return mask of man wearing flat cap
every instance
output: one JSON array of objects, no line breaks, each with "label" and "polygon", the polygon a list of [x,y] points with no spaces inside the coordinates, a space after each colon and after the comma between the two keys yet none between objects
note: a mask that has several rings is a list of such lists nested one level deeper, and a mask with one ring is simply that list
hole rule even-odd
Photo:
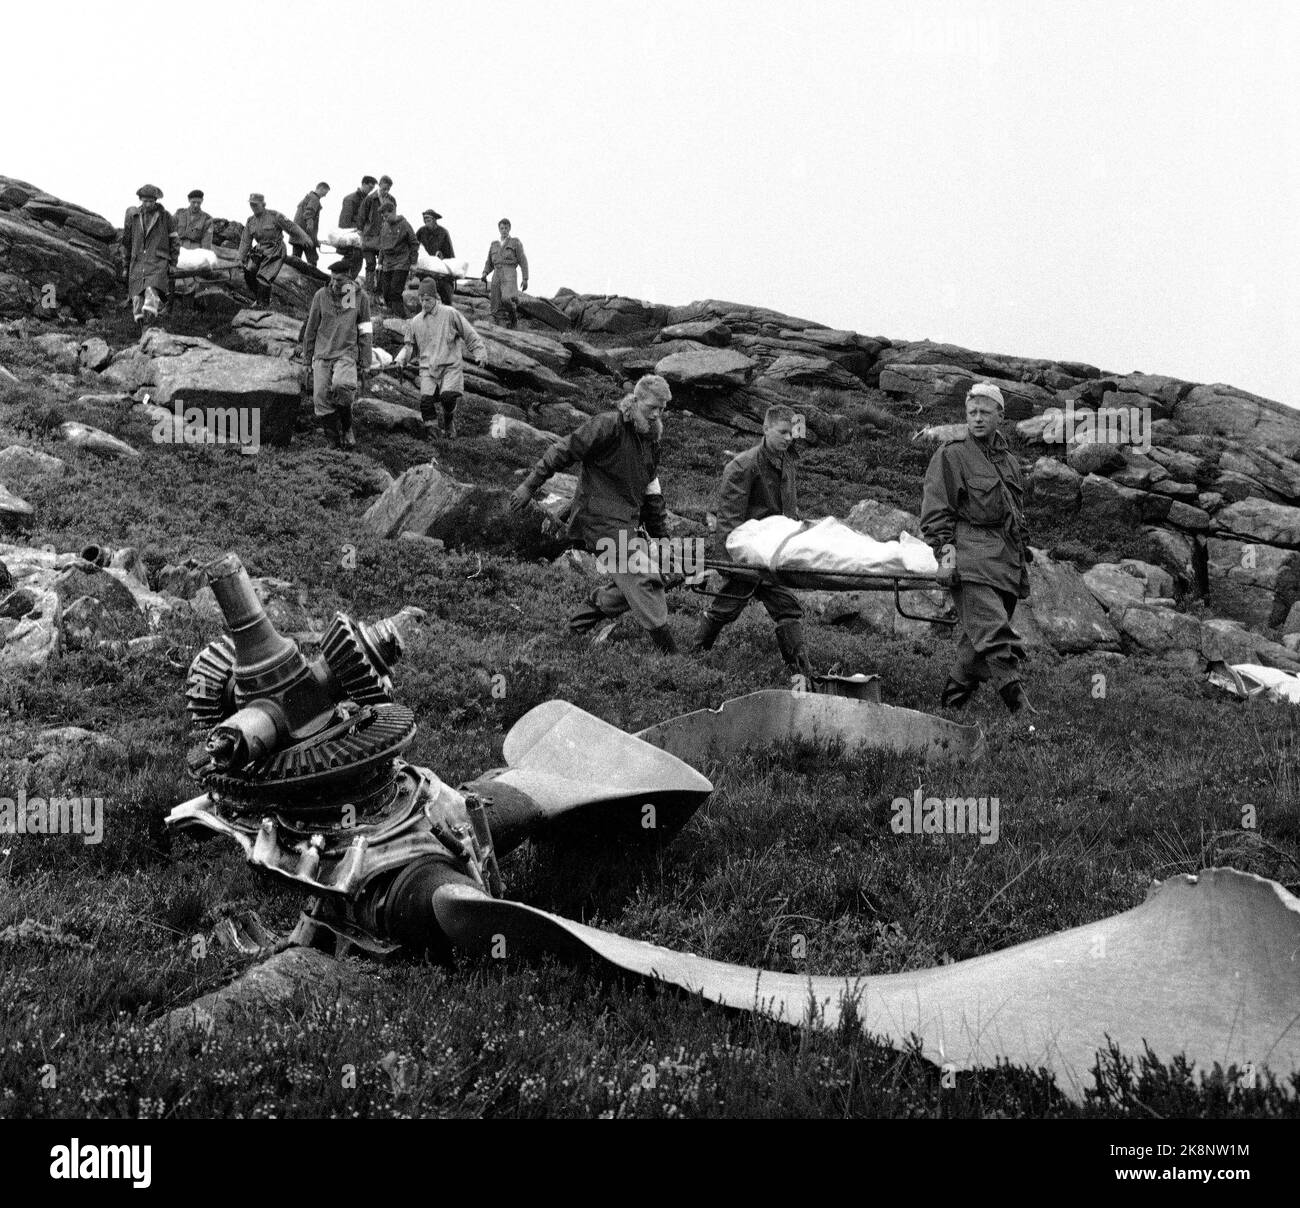
[{"label": "man wearing flat cap", "polygon": [[1036,713],[1025,696],[1021,681],[1024,647],[1011,623],[1018,601],[1029,596],[1028,562],[1032,560],[1023,510],[1023,483],[1019,464],[999,428],[1006,409],[1000,389],[989,382],[971,386],[966,401],[966,434],[942,445],[933,455],[925,476],[921,522],[923,535],[939,560],[938,584],[950,590],[957,612],[956,659],[940,699],[946,707],[964,708],[984,680],[990,680],[1012,713],[1024,707]]},{"label": "man wearing flat cap", "polygon": [[414,355],[418,357],[420,373],[421,415],[436,430],[439,403],[442,407],[444,436],[450,438],[457,436],[454,421],[456,405],[464,394],[463,349],[467,348],[479,367],[486,363],[486,346],[469,321],[456,309],[442,304],[433,280],[426,277],[419,287],[420,313],[408,321],[406,341],[394,361],[401,368]]},{"label": "man wearing flat cap", "polygon": [[[198,249],[211,250],[213,245],[213,218],[203,210],[204,192],[196,189],[187,194],[188,205],[175,211],[174,218],[181,249]],[[198,288],[198,279],[194,277],[180,277],[172,283],[177,306],[190,302]],[[199,304],[195,300],[194,308],[199,310]]]},{"label": "man wearing flat cap", "polygon": [[666,536],[667,515],[658,475],[658,458],[663,429],[662,417],[672,393],[665,378],[652,373],[643,377],[617,407],[592,417],[562,441],[552,444],[508,501],[511,511],[523,512],[536,492],[552,475],[578,464],[578,482],[566,524],[567,537],[598,556],[598,564],[609,571],[610,581],[593,591],[568,623],[571,634],[582,634],[602,625],[602,638],[612,626],[603,624],[629,611],[661,653],[678,653],[669,625],[664,580],[649,559],[627,554],[644,549],[641,528],[653,539]]},{"label": "man wearing flat cap", "polygon": [[147,183],[136,192],[140,205],[127,208],[123,231],[123,246],[127,289],[136,322],[142,328],[155,324],[171,287],[170,272],[178,260],[180,244],[174,219],[158,203],[164,194],[155,186]]},{"label": "man wearing flat cap", "polygon": [[302,336],[302,364],[311,367],[314,411],[326,434],[338,448],[355,445],[352,408],[359,386],[364,384],[372,362],[373,327],[368,296],[353,280],[348,265],[341,261],[331,266],[329,285],[321,288],[314,295]]},{"label": "man wearing flat cap", "polygon": [[[424,223],[416,232],[417,239],[427,254],[443,260],[448,260],[454,257],[452,242],[448,231],[438,223],[442,216],[431,208],[423,212]],[[435,275],[434,279],[438,287],[439,298],[444,305],[453,305],[455,291],[455,278],[449,275]]]},{"label": "man wearing flat cap", "polygon": [[277,211],[267,208],[264,195],[260,193],[251,193],[249,199],[251,216],[245,224],[238,252],[239,259],[244,271],[245,282],[257,305],[267,307],[271,306],[272,288],[282,269],[286,256],[283,235],[287,234],[296,242],[314,246],[315,241],[296,224]]}]

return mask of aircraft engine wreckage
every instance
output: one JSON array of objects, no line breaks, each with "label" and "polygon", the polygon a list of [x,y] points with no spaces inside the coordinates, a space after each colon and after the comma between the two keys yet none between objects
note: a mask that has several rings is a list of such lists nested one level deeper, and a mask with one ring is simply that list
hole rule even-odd
[{"label": "aircraft engine wreckage", "polygon": [[[411,609],[369,626],[337,613],[313,662],[268,620],[236,555],[228,553],[206,569],[230,631],[195,656],[186,685],[189,717],[207,736],[189,766],[205,792],[170,811],[168,825],[211,830],[237,841],[250,863],[313,893],[288,948],[253,966],[238,981],[166,1016],[167,1027],[220,1026],[241,1009],[271,1005],[305,983],[336,993],[344,970],[327,952],[486,952],[503,935],[512,955],[550,955],[604,972],[669,984],[735,1009],[757,1011],[795,1025],[836,1028],[848,1002],[864,1030],[901,1048],[916,1036],[929,1060],[961,1070],[1009,1062],[1052,1071],[1065,1094],[1080,1098],[1099,1050],[1110,1040],[1131,1055],[1148,1045],[1165,1061],[1182,1052],[1202,1070],[1215,1063],[1286,1073],[1300,1067],[1300,901],[1276,883],[1226,868],[1156,883],[1143,904],[1114,917],[954,964],[917,972],[857,978],[777,973],[727,964],[617,936],[505,898],[497,860],[530,837],[670,837],[712,793],[712,784],[687,762],[789,738],[911,751],[933,758],[976,758],[983,742],[978,728],[872,702],[815,693],[759,692],[628,734],[564,701],[545,701],[519,720],[504,739],[505,764],[456,789],[399,757],[417,732],[413,713],[394,701],[390,668],[401,655]],[[656,827],[648,833],[641,824],[647,804],[655,808]]]}]

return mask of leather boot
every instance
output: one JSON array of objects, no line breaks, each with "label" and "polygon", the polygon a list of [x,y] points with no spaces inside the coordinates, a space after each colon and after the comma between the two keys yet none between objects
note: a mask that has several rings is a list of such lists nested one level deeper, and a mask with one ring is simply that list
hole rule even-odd
[{"label": "leather boot", "polygon": [[811,678],[813,674],[804,642],[801,621],[796,619],[779,622],[776,627],[776,639],[782,658],[789,668],[796,671],[807,678]]},{"label": "leather boot", "polygon": [[967,705],[978,688],[978,684],[965,684],[949,676],[941,694],[941,705],[947,707],[955,709],[962,709]]},{"label": "leather boot", "polygon": [[454,417],[457,400],[456,396],[442,398],[442,402],[444,435],[449,439],[454,439],[457,434],[454,421]]},{"label": "leather boot", "polygon": [[667,655],[674,655],[678,653],[678,648],[669,626],[665,624],[659,627],[647,631],[650,638],[660,653]]},{"label": "leather boot", "polygon": [[706,614],[700,619],[693,638],[692,648],[698,651],[707,651],[711,649],[726,624]]},{"label": "leather boot", "polygon": [[420,398],[420,407],[421,417],[426,425],[426,436],[431,437],[441,434],[441,422],[437,396],[422,394]]},{"label": "leather boot", "polygon": [[345,447],[353,447],[356,443],[356,438],[353,429],[353,418],[352,405],[339,408],[338,412],[341,437],[341,445]]},{"label": "leather boot", "polygon": [[321,417],[321,426],[327,438],[335,448],[342,448],[342,433],[339,418],[336,412],[331,412]]},{"label": "leather boot", "polygon": [[1024,692],[1022,682],[1015,680],[1002,686],[998,692],[1009,712],[1015,714],[1023,710],[1030,714],[1036,715],[1039,711],[1033,706]]}]

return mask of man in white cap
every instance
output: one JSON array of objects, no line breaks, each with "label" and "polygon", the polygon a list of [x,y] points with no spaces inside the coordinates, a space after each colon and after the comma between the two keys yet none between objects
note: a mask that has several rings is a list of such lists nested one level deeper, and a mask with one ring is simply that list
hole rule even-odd
[{"label": "man in white cap", "polygon": [[1023,692],[1020,668],[1024,658],[1023,645],[1011,622],[1018,600],[1029,597],[1028,561],[1032,560],[1023,510],[1023,483],[1019,465],[999,427],[1006,411],[1001,389],[989,382],[972,385],[966,399],[967,434],[942,445],[934,454],[926,472],[921,519],[922,533],[939,560],[938,584],[950,589],[958,615],[956,660],[941,697],[942,704],[959,709],[967,704],[983,680],[991,680],[1011,713],[1025,707],[1034,712]]},{"label": "man in white cap", "polygon": [[[510,496],[511,511],[522,512],[538,489],[554,474],[577,462],[579,466],[578,482],[567,523],[567,536],[593,553],[631,548],[642,524],[651,538],[666,537],[666,510],[658,477],[657,464],[663,429],[662,416],[671,397],[670,385],[659,375],[642,376],[633,391],[612,410],[591,417],[565,439],[550,446],[521,485]],[[668,622],[663,576],[629,565],[612,570],[611,581],[593,592],[569,622],[570,633],[583,633],[629,610],[662,654],[678,653]]]},{"label": "man in white cap", "polygon": [[171,288],[170,272],[178,262],[180,243],[175,221],[169,213],[158,204],[163,195],[161,189],[147,183],[137,190],[139,205],[127,208],[123,231],[123,245],[128,296],[131,301],[135,320],[141,328],[154,324]]}]

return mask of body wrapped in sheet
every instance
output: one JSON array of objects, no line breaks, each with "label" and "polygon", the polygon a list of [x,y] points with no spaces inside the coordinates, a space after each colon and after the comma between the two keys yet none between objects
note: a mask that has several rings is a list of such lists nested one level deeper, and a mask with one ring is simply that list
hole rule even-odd
[{"label": "body wrapped in sheet", "polygon": [[468,275],[468,261],[456,259],[444,259],[431,255],[421,247],[417,256],[417,268],[440,275],[462,278]]},{"label": "body wrapped in sheet", "polygon": [[215,268],[219,262],[217,254],[212,249],[198,248],[181,248],[179,252],[176,266],[177,270],[190,270],[206,268]]},{"label": "body wrapped in sheet", "polygon": [[330,231],[322,242],[330,244],[336,249],[351,248],[360,248],[362,244],[362,237],[359,230],[351,228],[341,228]]},{"label": "body wrapped in sheet", "polygon": [[792,570],[841,574],[863,574],[933,576],[938,568],[934,554],[923,541],[904,531],[896,541],[879,542],[831,517],[816,521],[799,521],[780,515],[742,523],[727,537],[726,550],[736,564],[760,567],[775,571]]}]

